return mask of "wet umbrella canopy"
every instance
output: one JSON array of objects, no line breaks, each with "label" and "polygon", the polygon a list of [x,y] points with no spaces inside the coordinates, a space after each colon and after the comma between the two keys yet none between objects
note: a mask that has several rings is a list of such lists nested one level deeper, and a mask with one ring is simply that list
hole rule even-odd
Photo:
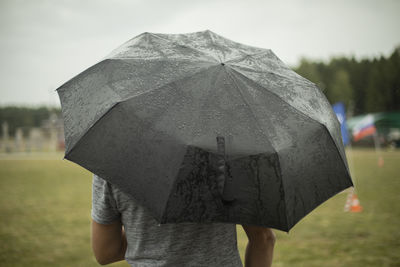
[{"label": "wet umbrella canopy", "polygon": [[130,195],[149,210],[160,223],[193,222],[226,222],[264,226],[289,231],[299,220],[324,201],[352,184],[341,139],[339,123],[328,101],[315,84],[298,75],[283,64],[271,50],[253,47],[231,41],[210,31],[187,34],[164,34],[144,33],[128,41],[103,60],[75,77],[57,89],[61,101],[64,120],[66,145],[65,158],[78,164],[105,179]]}]

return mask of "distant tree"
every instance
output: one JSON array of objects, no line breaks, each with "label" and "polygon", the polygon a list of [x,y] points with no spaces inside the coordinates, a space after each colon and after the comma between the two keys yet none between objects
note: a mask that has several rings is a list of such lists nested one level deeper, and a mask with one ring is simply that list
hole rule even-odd
[{"label": "distant tree", "polygon": [[391,111],[392,110],[400,110],[400,46],[395,49],[395,50],[391,55],[388,60],[388,73],[389,85],[390,87],[388,95],[389,103],[387,103]]},{"label": "distant tree", "polygon": [[[9,134],[14,136],[16,128],[20,127],[24,127],[24,135],[28,134],[27,133],[26,128],[29,127],[39,127],[42,121],[49,118],[51,113],[55,113],[59,115],[61,111],[59,108],[49,107],[44,107],[44,106],[36,108],[25,107],[11,106],[6,106],[4,107],[0,107],[0,125],[5,121],[7,121],[9,128]],[[0,131],[0,135],[2,135],[2,131]]]},{"label": "distant tree", "polygon": [[294,70],[300,74],[318,85],[332,104],[338,101],[342,101],[346,104],[346,108],[351,111],[354,115],[372,112],[391,111],[400,111],[400,47],[397,47],[389,57],[382,56],[378,58],[357,60],[353,57],[349,58],[344,57],[332,58],[328,63],[318,62],[313,62],[303,58],[298,66]]},{"label": "distant tree", "polygon": [[386,80],[388,80],[383,76],[386,76],[384,62],[382,58],[381,59],[373,60],[371,64],[371,69],[367,78],[368,83],[366,88],[366,92],[365,107],[368,112],[376,112],[386,110],[387,92],[387,84]]},{"label": "distant tree", "polygon": [[391,55],[389,58],[380,57],[379,59],[376,59],[371,62],[371,70],[368,77],[368,84],[366,94],[366,108],[369,112],[390,111],[400,110],[400,58],[399,47]]},{"label": "distant tree", "polygon": [[349,76],[348,72],[342,69],[339,69],[334,73],[332,81],[329,85],[328,98],[332,104],[338,102],[343,102],[348,109],[353,106],[353,89],[351,85]]},{"label": "distant tree", "polygon": [[318,83],[320,80],[320,76],[319,72],[317,68],[317,64],[314,62],[312,62],[305,58],[301,58],[299,66],[296,68],[296,72],[298,73],[309,80],[315,83]]},{"label": "distant tree", "polygon": [[364,59],[358,62],[353,57],[350,61],[349,68],[348,67],[350,82],[353,89],[353,112],[356,114],[362,114],[366,110],[365,105],[366,93],[366,89],[368,85],[368,81],[367,77],[369,76],[370,68],[370,59]]}]

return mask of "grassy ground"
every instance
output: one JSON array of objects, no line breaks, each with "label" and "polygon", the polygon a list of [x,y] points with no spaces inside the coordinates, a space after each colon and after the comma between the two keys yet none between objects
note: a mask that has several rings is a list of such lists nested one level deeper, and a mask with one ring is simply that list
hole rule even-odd
[{"label": "grassy ground", "polygon": [[[91,174],[82,168],[65,160],[61,162],[62,154],[6,155],[2,154],[0,160],[0,266],[97,266],[90,248],[90,218]],[[351,167],[355,180],[359,198],[364,210],[360,213],[344,213],[343,208],[346,198],[346,193],[339,194],[323,204],[295,226],[289,234],[277,231],[277,241],[273,266],[400,266],[400,231],[398,230],[400,217],[400,151],[384,152],[385,165],[381,168],[377,167],[375,152],[368,150],[358,150],[348,154],[351,161]],[[247,240],[241,228],[238,226],[238,245],[242,258]],[[124,262],[112,266],[128,266]]]}]

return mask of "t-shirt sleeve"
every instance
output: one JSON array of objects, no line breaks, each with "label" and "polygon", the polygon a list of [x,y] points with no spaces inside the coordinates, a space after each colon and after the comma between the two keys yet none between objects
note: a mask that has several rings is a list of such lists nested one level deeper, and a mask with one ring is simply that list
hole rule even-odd
[{"label": "t-shirt sleeve", "polygon": [[92,219],[98,223],[103,224],[110,224],[115,221],[120,220],[120,214],[117,208],[116,202],[113,196],[111,185],[106,181],[100,177],[93,173],[92,194],[92,208],[91,213]]}]

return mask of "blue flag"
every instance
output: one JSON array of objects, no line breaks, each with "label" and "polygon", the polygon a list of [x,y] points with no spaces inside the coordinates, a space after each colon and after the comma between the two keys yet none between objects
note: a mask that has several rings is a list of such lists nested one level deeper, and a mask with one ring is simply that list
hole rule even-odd
[{"label": "blue flag", "polygon": [[346,124],[346,116],[345,107],[344,103],[340,102],[338,102],[333,105],[333,109],[341,125],[341,129],[343,144],[345,145],[349,144],[349,140],[348,135]]}]

